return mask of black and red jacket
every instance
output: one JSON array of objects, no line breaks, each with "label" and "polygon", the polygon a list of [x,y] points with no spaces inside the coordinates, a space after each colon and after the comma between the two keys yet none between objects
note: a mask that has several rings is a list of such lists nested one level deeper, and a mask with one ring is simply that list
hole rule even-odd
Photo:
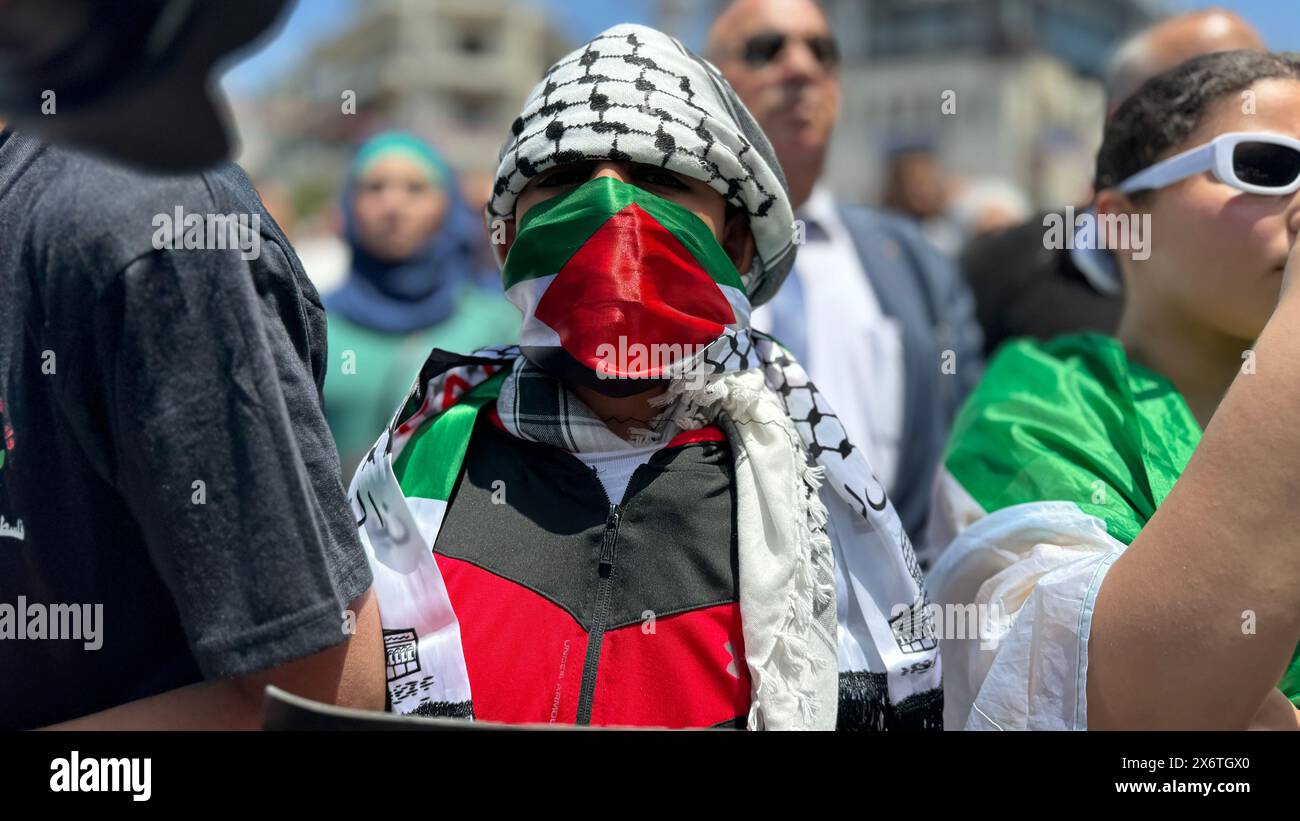
[{"label": "black and red jacket", "polygon": [[669,727],[743,726],[750,704],[750,680],[745,661],[739,609],[735,494],[731,451],[720,428],[710,427],[681,434],[634,471],[623,500],[610,501],[594,470],[563,449],[519,439],[501,429],[493,411],[481,413],[433,550],[459,622],[475,717],[487,721]]}]

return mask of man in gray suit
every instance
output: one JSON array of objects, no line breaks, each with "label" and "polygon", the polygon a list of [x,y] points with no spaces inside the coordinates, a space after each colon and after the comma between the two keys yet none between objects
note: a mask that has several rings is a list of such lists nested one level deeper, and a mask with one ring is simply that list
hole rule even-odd
[{"label": "man in gray suit", "polygon": [[826,17],[813,0],[736,0],[725,7],[710,30],[708,55],[731,83],[771,140],[785,173],[803,239],[793,272],[774,299],[754,313],[754,326],[770,332],[796,354],[839,413],[852,440],[862,443],[879,478],[886,486],[910,536],[923,536],[934,470],[940,462],[952,418],[981,373],[980,336],[969,292],[952,263],[925,242],[914,223],[895,216],[837,202],[820,179],[839,107],[839,54]]}]

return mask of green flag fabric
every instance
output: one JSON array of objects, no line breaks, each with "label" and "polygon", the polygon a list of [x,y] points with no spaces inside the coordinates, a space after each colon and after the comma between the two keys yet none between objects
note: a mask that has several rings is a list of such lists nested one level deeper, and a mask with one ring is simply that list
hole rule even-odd
[{"label": "green flag fabric", "polygon": [[[1104,523],[1107,533],[1124,546],[1132,542],[1166,497],[1188,463],[1203,431],[1171,381],[1128,359],[1118,339],[1098,334],[1068,335],[1049,342],[1017,341],[1003,347],[955,422],[938,490],[944,510],[962,509],[966,524],[987,514],[1013,507],[1031,519],[1043,503],[1066,503]],[[1300,647],[1278,685],[1293,703],[1300,705]]]}]

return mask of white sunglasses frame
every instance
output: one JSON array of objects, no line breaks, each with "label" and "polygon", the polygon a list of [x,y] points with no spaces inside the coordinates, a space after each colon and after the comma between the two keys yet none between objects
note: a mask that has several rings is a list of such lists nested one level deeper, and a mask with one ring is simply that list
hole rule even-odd
[{"label": "white sunglasses frame", "polygon": [[1116,186],[1119,191],[1126,194],[1141,190],[1152,190],[1165,187],[1202,172],[1210,171],[1219,182],[1248,193],[1275,196],[1288,195],[1300,190],[1300,174],[1288,185],[1280,187],[1268,187],[1245,182],[1237,177],[1233,167],[1233,152],[1240,143],[1259,142],[1289,147],[1300,153],[1300,140],[1278,134],[1263,132],[1227,132],[1217,136],[1209,142],[1160,161],[1129,177]]}]

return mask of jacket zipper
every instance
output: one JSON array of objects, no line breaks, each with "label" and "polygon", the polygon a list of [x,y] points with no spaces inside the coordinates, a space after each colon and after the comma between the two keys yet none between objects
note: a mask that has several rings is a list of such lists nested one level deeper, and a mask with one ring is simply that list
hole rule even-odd
[{"label": "jacket zipper", "polygon": [[618,531],[622,513],[622,506],[611,503],[605,524],[598,566],[598,579],[595,606],[584,663],[577,715],[577,724],[582,725],[590,724],[599,661],[611,602]]}]

